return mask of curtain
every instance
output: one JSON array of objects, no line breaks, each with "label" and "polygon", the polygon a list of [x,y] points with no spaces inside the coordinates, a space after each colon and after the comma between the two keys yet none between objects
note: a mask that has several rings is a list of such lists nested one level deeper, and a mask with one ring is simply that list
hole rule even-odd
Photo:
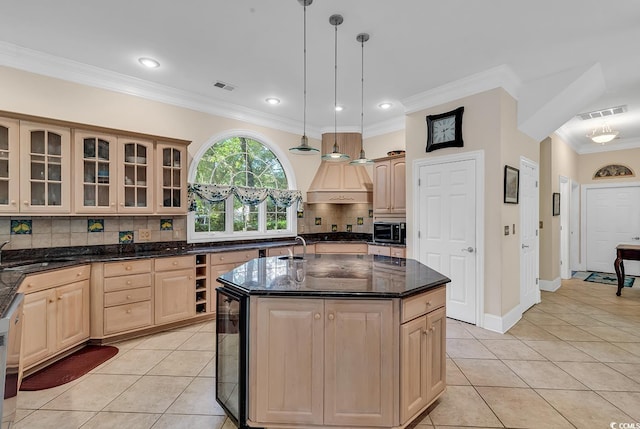
[{"label": "curtain", "polygon": [[258,188],[208,184],[188,184],[188,211],[196,211],[196,198],[207,204],[215,203],[226,200],[232,193],[245,205],[256,205],[262,202],[269,197],[276,206],[285,208],[297,203],[297,210],[302,211],[302,192],[297,190],[286,190],[266,188]]}]

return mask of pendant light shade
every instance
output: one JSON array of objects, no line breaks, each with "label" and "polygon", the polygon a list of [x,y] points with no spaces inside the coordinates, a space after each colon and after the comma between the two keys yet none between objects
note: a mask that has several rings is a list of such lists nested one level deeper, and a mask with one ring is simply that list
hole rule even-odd
[{"label": "pendant light shade", "polygon": [[313,0],[297,0],[304,7],[303,34],[303,77],[304,86],[303,93],[303,134],[300,140],[300,145],[289,149],[290,153],[305,155],[318,153],[319,150],[310,146],[309,146],[306,134],[306,112],[307,90],[307,85],[306,81],[307,77],[306,38],[306,7],[312,4]]},{"label": "pendant light shade", "polygon": [[334,66],[334,140],[333,151],[330,153],[322,155],[322,160],[332,162],[342,162],[350,160],[350,156],[346,154],[340,153],[337,142],[337,85],[337,33],[338,25],[342,24],[343,18],[340,14],[334,14],[329,19],[330,24],[335,27],[335,59]]},{"label": "pendant light shade", "polygon": [[352,165],[369,165],[374,163],[373,160],[367,158],[365,154],[363,143],[363,129],[364,107],[364,43],[369,40],[370,36],[366,33],[361,33],[357,35],[356,39],[361,45],[361,55],[362,59],[361,64],[362,64],[361,73],[361,148],[359,158],[354,160],[349,163]]},{"label": "pendant light shade", "polygon": [[618,131],[613,131],[607,123],[603,123],[602,127],[598,127],[594,129],[591,133],[587,135],[593,142],[603,145],[611,141],[617,137],[619,133]]}]

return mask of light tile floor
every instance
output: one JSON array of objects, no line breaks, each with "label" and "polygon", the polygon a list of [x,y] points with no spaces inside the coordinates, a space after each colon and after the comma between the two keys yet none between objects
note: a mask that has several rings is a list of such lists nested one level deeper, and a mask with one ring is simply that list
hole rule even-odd
[{"label": "light tile floor", "polygon": [[[522,319],[507,333],[502,335],[449,319],[447,323],[447,392],[431,407],[416,429],[435,428],[608,428],[613,423],[640,423],[640,286],[625,288],[621,297],[615,297],[615,287],[572,279],[564,282],[558,292],[542,292],[542,302],[528,310]],[[48,390],[19,393],[17,429],[89,429],[126,427],[132,429],[234,429],[214,399],[215,323],[208,322],[117,344],[121,351],[114,358],[74,382]]]}]

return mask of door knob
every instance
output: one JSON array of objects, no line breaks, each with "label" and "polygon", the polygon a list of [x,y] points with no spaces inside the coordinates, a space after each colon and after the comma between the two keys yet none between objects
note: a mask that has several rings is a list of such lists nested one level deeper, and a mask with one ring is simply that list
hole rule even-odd
[{"label": "door knob", "polygon": [[474,253],[472,252],[474,252],[474,248],[470,246],[467,248],[460,249],[464,252]]},{"label": "door knob", "polygon": [[529,248],[529,245],[522,244],[522,249]]}]

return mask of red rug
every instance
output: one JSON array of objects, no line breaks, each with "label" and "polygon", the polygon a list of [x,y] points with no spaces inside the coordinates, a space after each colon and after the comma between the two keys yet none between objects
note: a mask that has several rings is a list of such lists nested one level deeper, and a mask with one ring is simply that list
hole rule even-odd
[{"label": "red rug", "polygon": [[33,391],[51,388],[70,382],[84,375],[117,354],[118,348],[111,346],[101,346],[89,345],[81,349],[43,369],[23,379],[20,388],[21,391]]}]

